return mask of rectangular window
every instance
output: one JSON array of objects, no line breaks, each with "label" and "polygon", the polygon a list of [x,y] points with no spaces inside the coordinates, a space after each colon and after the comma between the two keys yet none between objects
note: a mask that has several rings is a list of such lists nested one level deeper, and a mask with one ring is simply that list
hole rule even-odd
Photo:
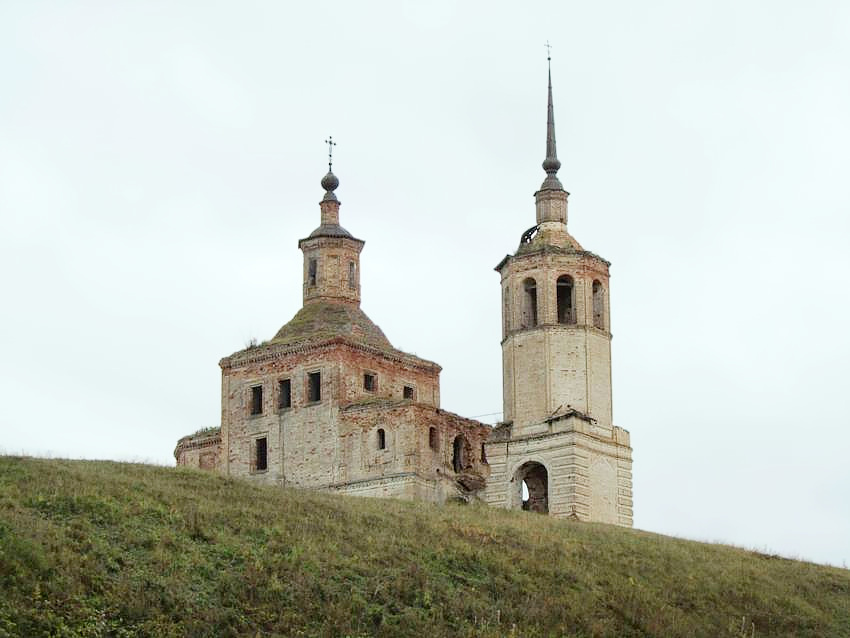
[{"label": "rectangular window", "polygon": [[264,471],[268,469],[267,458],[267,438],[264,437],[256,439],[255,446],[255,471]]},{"label": "rectangular window", "polygon": [[348,283],[348,287],[351,289],[356,289],[356,265],[354,261],[349,262]]},{"label": "rectangular window", "polygon": [[414,387],[405,385],[403,389],[403,398],[406,399],[413,400],[414,398]]},{"label": "rectangular window", "polygon": [[317,285],[317,261],[314,257],[308,260],[308,286],[312,287]]},{"label": "rectangular window", "polygon": [[319,372],[308,373],[308,402],[316,402],[321,401],[321,373]]},{"label": "rectangular window", "polygon": [[251,415],[259,415],[263,413],[263,389],[261,385],[251,387]]},{"label": "rectangular window", "polygon": [[375,392],[377,384],[376,383],[376,375],[371,373],[365,373],[363,386],[365,391],[371,392]]},{"label": "rectangular window", "polygon": [[283,379],[279,381],[279,402],[278,404],[280,409],[290,408],[292,404],[291,389],[291,379]]}]

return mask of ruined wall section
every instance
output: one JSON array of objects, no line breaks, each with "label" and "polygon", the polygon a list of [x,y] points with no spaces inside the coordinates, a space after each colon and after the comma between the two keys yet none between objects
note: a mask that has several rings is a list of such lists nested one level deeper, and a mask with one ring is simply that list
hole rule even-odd
[{"label": "ruined wall section", "polygon": [[[372,349],[349,345],[347,354],[341,358],[342,366],[342,380],[339,399],[341,405],[373,399],[410,400],[437,408],[440,404],[439,377],[440,366],[401,353],[387,352],[378,357]],[[366,387],[366,375],[372,375],[372,389]],[[411,396],[405,397],[405,388],[409,388]]]},{"label": "ruined wall section", "polygon": [[188,467],[217,472],[221,470],[222,459],[221,433],[219,428],[209,428],[184,437],[179,440],[174,452],[177,467]]},{"label": "ruined wall section", "polygon": [[[480,489],[489,473],[489,466],[484,453],[484,443],[492,430],[489,426],[428,405],[401,400],[397,401],[354,403],[342,409],[340,415],[341,457],[340,482],[334,489],[364,495],[376,496],[401,493],[405,497],[438,502]],[[461,463],[455,468],[455,440],[460,437],[463,446]],[[475,477],[482,478],[479,486]]]}]

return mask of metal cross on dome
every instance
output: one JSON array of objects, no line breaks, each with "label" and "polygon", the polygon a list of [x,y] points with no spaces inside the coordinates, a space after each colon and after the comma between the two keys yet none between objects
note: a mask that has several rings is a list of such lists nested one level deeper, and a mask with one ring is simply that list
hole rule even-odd
[{"label": "metal cross on dome", "polygon": [[336,142],[334,142],[332,136],[329,136],[329,138],[325,140],[325,143],[328,144],[329,169],[330,172],[332,168],[332,157],[333,147],[336,146]]}]

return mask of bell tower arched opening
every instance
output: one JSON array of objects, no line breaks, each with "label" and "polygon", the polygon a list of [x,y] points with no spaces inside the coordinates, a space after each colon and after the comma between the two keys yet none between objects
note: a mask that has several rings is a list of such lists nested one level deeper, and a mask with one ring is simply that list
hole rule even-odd
[{"label": "bell tower arched opening", "polygon": [[532,278],[526,278],[523,283],[522,320],[521,328],[528,328],[538,326],[537,289],[536,281]]},{"label": "bell tower arched opening", "polygon": [[530,461],[523,464],[516,472],[514,478],[515,488],[518,492],[516,501],[522,510],[540,513],[548,514],[549,510],[548,501],[548,473],[545,467],[541,463]]},{"label": "bell tower arched opening", "polygon": [[557,306],[557,319],[559,324],[572,324],[576,323],[576,314],[574,308],[574,283],[572,278],[568,275],[563,275],[557,278],[556,284]]}]

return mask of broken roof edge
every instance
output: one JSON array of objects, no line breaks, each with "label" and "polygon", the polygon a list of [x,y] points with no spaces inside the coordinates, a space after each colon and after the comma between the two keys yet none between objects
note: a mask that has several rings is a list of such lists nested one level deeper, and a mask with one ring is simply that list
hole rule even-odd
[{"label": "broken roof edge", "polygon": [[496,266],[494,270],[498,272],[502,271],[509,261],[516,259],[525,258],[543,253],[552,253],[568,255],[575,255],[581,257],[588,257],[604,263],[607,267],[611,267],[611,262],[597,254],[587,250],[574,250],[548,245],[542,245],[526,251],[519,251],[515,254],[507,254]]},{"label": "broken roof edge", "polygon": [[339,345],[381,356],[388,360],[407,364],[420,369],[438,374],[442,371],[442,367],[437,363],[394,348],[381,348],[368,344],[360,343],[344,336],[335,336],[326,338],[309,339],[294,343],[276,344],[273,340],[243,349],[221,359],[218,365],[223,369],[260,362],[267,361],[291,354],[330,348]]},{"label": "broken roof edge", "polygon": [[388,411],[403,408],[410,408],[433,412],[440,415],[444,415],[449,418],[464,422],[467,425],[479,428],[486,428],[488,432],[494,428],[490,425],[468,417],[464,417],[455,413],[426,403],[418,402],[407,399],[392,399],[370,398],[364,400],[354,401],[340,408],[341,413],[372,410],[383,411]]}]

